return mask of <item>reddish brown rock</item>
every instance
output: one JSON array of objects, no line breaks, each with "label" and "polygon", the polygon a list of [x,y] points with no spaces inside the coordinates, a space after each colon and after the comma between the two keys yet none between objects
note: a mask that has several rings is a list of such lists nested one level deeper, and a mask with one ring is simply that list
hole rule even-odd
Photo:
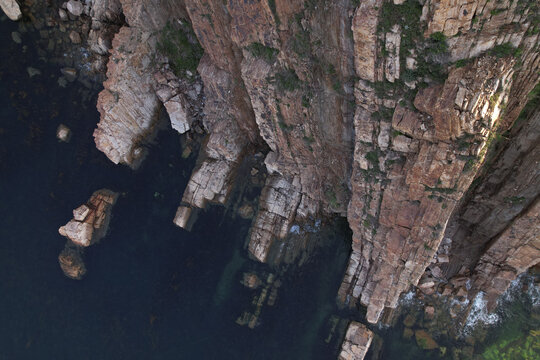
[{"label": "reddish brown rock", "polygon": [[340,353],[338,357],[339,360],[363,360],[373,339],[373,333],[364,326],[363,324],[353,321],[348,326],[344,341],[343,341]]},{"label": "reddish brown rock", "polygon": [[160,108],[160,103],[153,89],[153,64],[152,59],[154,55],[156,38],[151,33],[142,31],[136,28],[124,27],[115,36],[113,42],[113,48],[108,65],[107,74],[108,79],[104,84],[104,89],[99,95],[97,107],[101,115],[101,119],[94,133],[95,142],[98,149],[106,154],[111,161],[128,165],[133,168],[137,168],[145,157],[147,151],[144,144],[152,139],[157,130],[158,112]]}]

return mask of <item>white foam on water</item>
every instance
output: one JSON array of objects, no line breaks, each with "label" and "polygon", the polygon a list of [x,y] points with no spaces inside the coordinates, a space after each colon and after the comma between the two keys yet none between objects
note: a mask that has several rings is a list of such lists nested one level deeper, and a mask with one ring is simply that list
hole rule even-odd
[{"label": "white foam on water", "polygon": [[532,306],[535,307],[539,307],[540,305],[540,287],[535,285],[533,280],[531,278],[530,281],[529,287],[527,293],[531,301]]},{"label": "white foam on water", "polygon": [[300,234],[300,226],[295,224],[296,225],[292,225],[289,231],[290,233],[295,234]]},{"label": "white foam on water", "polygon": [[463,330],[464,335],[470,335],[473,329],[477,326],[481,324],[486,325],[493,325],[499,322],[500,318],[498,314],[492,313],[487,312],[487,301],[484,297],[484,292],[479,292],[474,299],[471,306],[471,309],[465,323]]},{"label": "white foam on water", "polygon": [[416,298],[416,294],[414,290],[413,292],[412,290],[408,292],[403,294],[399,300],[400,306],[410,306],[420,301]]}]

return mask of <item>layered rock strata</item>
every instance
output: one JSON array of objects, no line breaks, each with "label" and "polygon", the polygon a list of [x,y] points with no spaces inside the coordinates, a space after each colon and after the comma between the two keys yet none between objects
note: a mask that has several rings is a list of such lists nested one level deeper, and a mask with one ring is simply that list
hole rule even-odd
[{"label": "layered rock strata", "polygon": [[[107,80],[104,84],[104,90],[99,94],[98,103],[101,119],[94,133],[97,148],[105,153],[110,160],[117,164],[125,164],[136,169],[145,157],[147,151],[145,145],[153,139],[158,129],[158,116],[163,102],[170,116],[173,128],[182,133],[188,130],[191,122],[185,102],[173,86],[175,81],[180,88],[180,82],[169,71],[159,76],[154,76],[160,69],[160,59],[157,54],[158,32],[172,19],[178,20],[186,14],[183,5],[173,1],[159,2],[148,4],[127,0],[123,1],[95,2],[92,9],[93,23],[101,24],[108,19],[116,19],[117,23],[125,18],[127,25],[120,28],[114,37],[110,47],[107,42],[107,35],[90,37],[92,49],[101,54],[106,53],[111,47],[107,68]],[[172,88],[169,92],[165,91],[164,84]],[[110,34],[111,27],[102,29]]]},{"label": "layered rock strata", "polygon": [[118,198],[118,194],[106,189],[102,189],[93,193],[88,202],[73,210],[73,219],[63,226],[59,227],[59,233],[68,239],[65,248],[59,256],[59,263],[65,275],[74,279],[81,279],[87,271],[82,257],[83,249],[100,241],[106,235],[110,220],[112,208]]},{"label": "layered rock strata", "polygon": [[99,94],[98,103],[98,109],[101,115],[101,119],[94,133],[97,148],[106,154],[109,159],[117,164],[122,163],[135,168],[139,166],[146,153],[144,142],[152,138],[156,131],[160,103],[153,89],[153,78],[152,59],[155,48],[156,39],[149,34],[130,27],[122,27],[113,40],[113,46],[108,65],[107,75],[108,79],[104,84],[104,90]]},{"label": "layered rock strata", "polygon": [[[171,79],[151,75],[154,71],[147,58],[155,51],[156,33],[169,21],[188,20],[205,52],[197,70],[204,85],[204,115],[201,120],[208,135],[174,220],[177,225],[187,228],[193,209],[205,207],[208,202],[226,203],[239,163],[248,152],[264,144],[269,150],[265,159],[268,175],[249,240],[248,250],[259,261],[268,261],[271,248],[280,250],[292,224],[329,214],[346,215],[353,233],[352,254],[337,300],[345,306],[367,305],[367,321],[376,323],[385,307],[395,308],[400,294],[419,281],[436,254],[452,214],[474,204],[466,194],[483,165],[497,134],[511,127],[539,78],[538,19],[536,4],[522,1],[491,2],[482,0],[466,3],[438,0],[424,2],[367,0],[356,6],[349,1],[256,1],[252,2],[196,0],[152,2],[155,11],[137,1],[122,0],[122,8],[129,27],[122,28],[113,41],[107,83],[98,103],[103,117],[96,132],[96,144],[115,162],[136,167],[144,154],[144,143],[155,131],[155,119],[161,103],[165,103],[175,129],[186,132],[193,122],[186,110],[193,104],[185,90],[168,91]],[[535,262],[528,260],[517,266],[512,259],[499,256],[503,248],[512,255],[511,247],[535,248],[530,236],[510,229],[521,220],[532,228],[534,196],[527,196],[523,206],[505,210],[506,225],[484,239],[470,266],[479,287],[492,286],[480,279],[483,273],[506,285],[508,265],[514,274]],[[534,187],[533,181],[518,180],[507,187]],[[447,274],[451,277],[456,266],[450,256]],[[533,160],[526,160],[523,169],[536,166]],[[490,242],[496,237],[504,240],[498,245]],[[500,196],[519,196],[503,191]],[[514,161],[510,152],[505,161]]]},{"label": "layered rock strata", "polygon": [[[508,109],[521,108],[524,104],[523,89],[531,89],[538,80],[538,75],[531,75],[531,69],[538,69],[537,34],[526,35],[529,24],[525,21],[513,27],[515,33],[497,33],[485,50],[501,43],[494,57],[468,49],[471,36],[481,43],[491,34],[493,28],[475,29],[448,40],[449,57],[454,60],[479,56],[452,68],[443,84],[434,84],[418,91],[412,104],[407,105],[407,98],[395,99],[398,92],[383,84],[373,84],[368,81],[396,79],[388,76],[388,61],[394,61],[390,55],[376,64],[357,61],[362,67],[361,78],[356,87],[357,108],[355,118],[356,140],[352,180],[352,195],[348,213],[349,224],[353,230],[353,253],[338,296],[340,301],[352,307],[359,303],[368,307],[366,318],[370,322],[377,322],[385,307],[395,308],[400,294],[418,281],[431,261],[442,239],[448,219],[467,191],[485,157],[486,151],[497,128],[513,122],[516,112],[505,113],[504,121],[500,119],[504,103]],[[428,2],[422,16],[427,22],[426,36],[435,33],[437,16],[429,13]],[[353,21],[353,34],[364,34],[373,31],[374,26],[367,21]],[[529,64],[519,69],[510,52],[497,52],[518,45],[522,48],[521,62]],[[355,42],[359,54],[373,53],[373,41]],[[395,26],[386,34],[388,51],[388,37],[398,33]],[[512,46],[506,43],[514,35],[520,40]],[[418,59],[414,52],[409,50],[408,57]],[[355,16],[365,16],[365,12],[357,12]],[[382,115],[391,114],[391,122]],[[507,17],[505,22],[511,22],[514,17]],[[431,55],[438,62],[439,55]],[[414,82],[406,87],[416,87]],[[435,14],[441,9],[435,6]],[[415,64],[407,58],[406,63]]]},{"label": "layered rock strata", "polygon": [[349,325],[346,332],[345,338],[342,344],[340,353],[338,357],[339,360],[363,360],[373,340],[373,333],[362,324],[355,321],[352,321]]},{"label": "layered rock strata", "polygon": [[484,174],[478,178],[478,186],[471,190],[468,199],[452,217],[445,235],[451,242],[448,261],[440,266],[444,271],[445,278],[452,278],[462,274],[464,270],[469,271],[472,282],[470,297],[474,297],[479,291],[486,292],[489,308],[494,309],[497,297],[505,291],[511,281],[523,272],[540,261],[539,242],[538,202],[540,191],[540,111],[535,108],[532,113],[514,125],[507,136],[499,136],[498,142],[503,144],[499,154],[492,154],[493,160]]}]

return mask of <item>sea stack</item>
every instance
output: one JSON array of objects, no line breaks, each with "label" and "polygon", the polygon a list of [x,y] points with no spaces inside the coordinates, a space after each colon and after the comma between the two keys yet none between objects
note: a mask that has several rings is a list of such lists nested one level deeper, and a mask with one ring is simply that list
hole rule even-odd
[{"label": "sea stack", "polygon": [[108,189],[102,189],[93,193],[88,202],[73,210],[73,219],[63,226],[59,227],[59,233],[68,238],[65,248],[59,256],[59,263],[65,275],[73,279],[81,279],[86,272],[86,269],[82,257],[85,248],[98,242],[104,237],[107,232],[110,220],[112,208],[118,198],[118,194]]}]

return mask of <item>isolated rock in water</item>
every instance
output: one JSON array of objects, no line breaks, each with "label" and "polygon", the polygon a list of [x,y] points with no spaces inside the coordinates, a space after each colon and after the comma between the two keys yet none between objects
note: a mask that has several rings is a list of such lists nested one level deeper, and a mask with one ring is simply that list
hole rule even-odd
[{"label": "isolated rock in water", "polygon": [[65,142],[69,142],[69,141],[71,137],[71,131],[68,127],[63,124],[60,124],[57,129],[56,134],[57,138],[62,141]]},{"label": "isolated rock in water", "polygon": [[22,15],[20,8],[18,4],[15,0],[0,0],[0,6],[4,12],[11,20],[16,21],[20,19],[21,19]]},{"label": "isolated rock in water", "polygon": [[73,219],[63,226],[59,228],[59,233],[64,236],[70,239],[74,244],[85,247],[89,246],[99,241],[106,234],[110,219],[111,210],[117,199],[118,194],[106,189],[102,189],[94,192],[87,204],[81,206],[73,211]]},{"label": "isolated rock in water", "polygon": [[345,338],[342,344],[341,351],[337,360],[363,360],[373,339],[373,333],[362,324],[354,321],[349,324]]},{"label": "isolated rock in water", "polygon": [[62,270],[66,276],[73,279],[78,280],[82,279],[86,272],[86,268],[84,262],[82,258],[83,249],[70,241],[68,241],[65,246],[63,250],[60,254],[58,258],[60,266]]},{"label": "isolated rock in water", "polygon": [[80,16],[83,12],[84,6],[83,8],[83,4],[79,1],[74,0],[70,0],[67,4],[67,10],[72,14],[76,16]]}]

